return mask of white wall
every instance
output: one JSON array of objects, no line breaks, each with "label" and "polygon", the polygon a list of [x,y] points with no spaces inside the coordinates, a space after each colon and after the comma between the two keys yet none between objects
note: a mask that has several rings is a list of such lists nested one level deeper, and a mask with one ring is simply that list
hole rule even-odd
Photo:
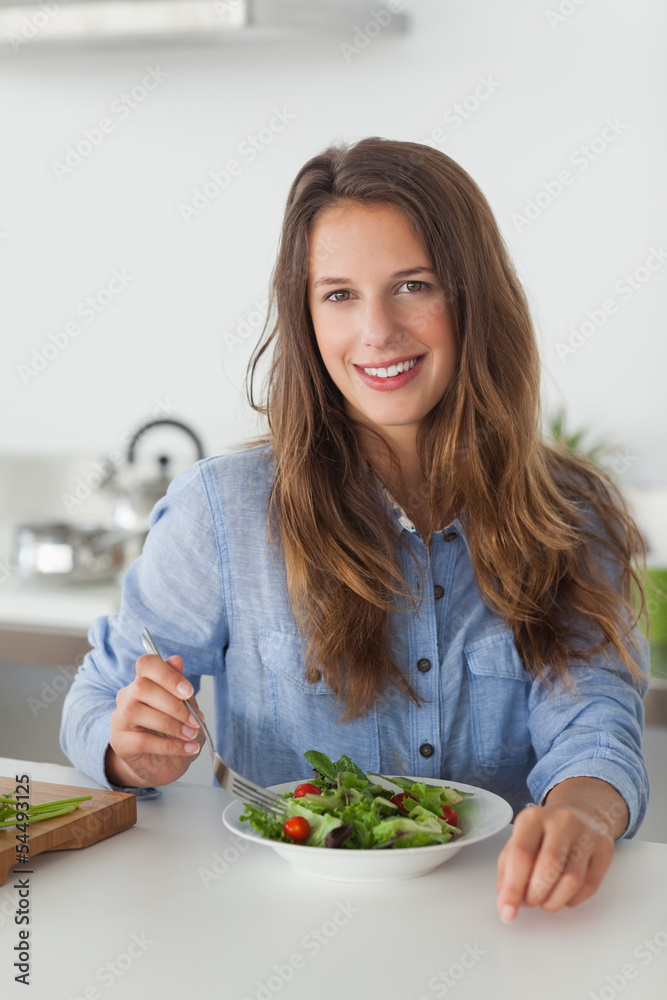
[{"label": "white wall", "polygon": [[[253,419],[242,403],[242,378],[255,334],[232,350],[224,340],[265,296],[288,185],[303,162],[334,139],[370,135],[430,142],[437,127],[448,133],[434,142],[468,169],[489,197],[531,298],[542,347],[548,404],[566,403],[573,424],[585,423],[618,445],[621,475],[629,482],[667,482],[664,305],[667,268],[664,264],[626,302],[615,284],[667,241],[664,188],[665,8],[649,0],[476,0],[413,0],[406,4],[414,29],[404,37],[379,37],[346,61],[340,42],[354,43],[353,33],[307,44],[249,44],[49,53],[28,44],[0,59],[2,104],[0,244],[2,363],[0,374],[0,453],[101,455],[116,450],[131,426],[165,402],[200,431],[211,454],[253,432]],[[188,225],[178,208],[232,157],[243,165],[240,175]],[[115,127],[79,166],[59,180],[52,165],[105,117]],[[18,372],[53,335],[77,318],[82,332],[26,384]],[[90,324],[77,315],[78,304],[107,285],[115,269],[133,276],[126,288]],[[277,107],[295,117],[251,163],[237,151],[244,138],[269,124]],[[511,219],[565,168],[573,180],[533,222],[522,227]],[[563,358],[556,347],[610,298],[618,309],[583,345]],[[621,122],[620,133],[585,171],[571,160],[578,148],[600,136],[608,118]],[[124,120],[113,103],[141,82],[150,67],[167,75]],[[442,119],[448,109],[474,94],[480,78],[491,79],[493,91],[458,128]],[[572,13],[551,26],[546,13],[560,7]]]}]

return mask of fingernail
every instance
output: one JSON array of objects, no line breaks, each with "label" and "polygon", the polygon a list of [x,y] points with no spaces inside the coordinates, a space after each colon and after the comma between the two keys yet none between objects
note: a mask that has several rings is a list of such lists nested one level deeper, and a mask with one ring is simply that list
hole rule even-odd
[{"label": "fingernail", "polygon": [[191,738],[196,736],[196,729],[190,726],[186,725],[182,725],[182,734],[187,737]]},{"label": "fingernail", "polygon": [[184,681],[179,683],[176,690],[179,694],[183,696],[188,697],[194,692],[190,684]]},{"label": "fingernail", "polygon": [[505,904],[500,910],[500,917],[504,922],[508,922],[512,921],[515,917],[517,913],[517,907],[507,904]]},{"label": "fingernail", "polygon": [[188,725],[194,728],[195,732],[193,735],[195,735],[197,730],[199,726],[198,722],[196,718],[193,714],[190,714],[188,718]]},{"label": "fingernail", "polygon": [[196,743],[186,743],[184,748],[186,753],[191,754],[196,753],[199,749],[199,745]]}]

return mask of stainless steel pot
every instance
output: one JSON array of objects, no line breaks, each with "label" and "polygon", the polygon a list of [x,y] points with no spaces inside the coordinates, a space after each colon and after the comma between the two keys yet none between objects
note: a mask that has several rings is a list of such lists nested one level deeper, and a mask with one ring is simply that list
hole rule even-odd
[{"label": "stainless steel pot", "polygon": [[125,568],[128,561],[128,550],[133,547],[138,549],[133,556],[138,554],[146,536],[146,531],[117,531],[102,525],[83,525],[59,523],[17,525],[14,529],[11,561],[13,571],[19,578],[76,582],[85,582],[109,580]]}]

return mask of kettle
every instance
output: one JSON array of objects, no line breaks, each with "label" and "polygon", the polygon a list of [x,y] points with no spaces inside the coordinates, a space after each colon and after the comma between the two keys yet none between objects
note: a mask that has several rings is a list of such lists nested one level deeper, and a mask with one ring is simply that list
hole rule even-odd
[{"label": "kettle", "polygon": [[[105,487],[113,489],[116,495],[116,501],[113,516],[113,523],[119,528],[129,530],[148,530],[148,517],[155,504],[165,495],[172,478],[169,471],[170,457],[164,453],[157,457],[158,468],[155,476],[123,486],[117,483],[117,471],[114,466],[104,483]],[[163,418],[150,421],[139,428],[129,442],[126,458],[128,466],[134,466],[136,461],[136,447],[139,441],[147,432],[156,427],[167,425],[175,427],[188,435],[192,440],[196,449],[197,461],[205,457],[203,445],[197,434],[186,423],[170,418]]]}]

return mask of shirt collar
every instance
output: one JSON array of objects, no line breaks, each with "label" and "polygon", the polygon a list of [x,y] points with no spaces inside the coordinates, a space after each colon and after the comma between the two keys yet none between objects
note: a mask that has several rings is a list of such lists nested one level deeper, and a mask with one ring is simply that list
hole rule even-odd
[{"label": "shirt collar", "polygon": [[417,528],[404,510],[392,496],[387,489],[383,485],[382,489],[387,500],[393,509],[396,517],[402,529],[414,534],[418,534]]},{"label": "shirt collar", "polygon": [[[419,536],[418,530],[410,518],[401,506],[390,494],[386,487],[382,486],[382,488],[385,498],[392,508],[398,522],[403,530],[407,531],[412,534]],[[437,532],[436,535],[441,535],[453,534],[460,535],[465,544],[470,555],[470,547],[460,519],[456,517],[452,522],[445,527],[442,532]]]}]

